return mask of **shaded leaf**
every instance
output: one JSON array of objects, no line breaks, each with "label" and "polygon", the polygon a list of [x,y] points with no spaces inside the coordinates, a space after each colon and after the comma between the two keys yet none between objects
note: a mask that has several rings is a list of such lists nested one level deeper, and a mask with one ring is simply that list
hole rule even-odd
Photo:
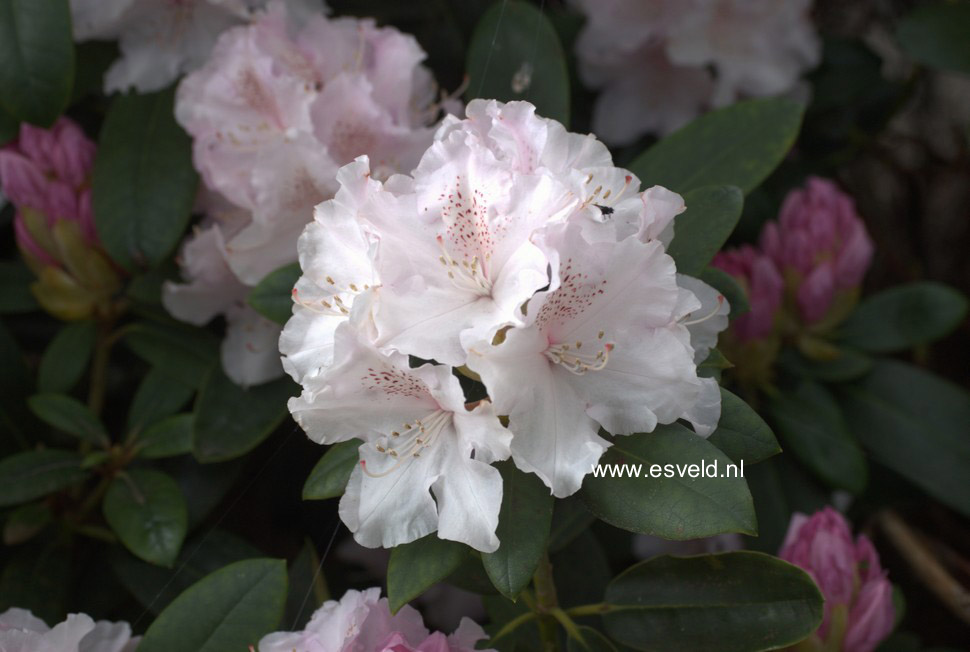
[{"label": "shaded leaf", "polygon": [[741,215],[744,201],[743,194],[737,187],[729,185],[700,187],[684,194],[686,211],[674,220],[674,237],[666,251],[675,261],[678,273],[696,277],[701,275],[706,266],[725,243],[736,226]]},{"label": "shaded leaf", "polygon": [[299,263],[294,263],[278,269],[266,276],[249,294],[248,303],[258,312],[268,319],[282,325],[286,323],[292,314],[293,298],[293,289],[301,274]]},{"label": "shaded leaf", "polygon": [[319,500],[341,496],[344,492],[350,476],[359,459],[358,449],[362,443],[358,438],[331,445],[312,470],[304,485],[302,494],[303,500]]},{"label": "shaded leaf", "polygon": [[106,520],[124,544],[132,553],[148,562],[170,567],[176,559],[187,531],[187,509],[184,497],[177,483],[164,473],[145,469],[132,469],[117,477],[111,483],[103,501],[103,512]]},{"label": "shaded leaf", "polygon": [[758,414],[744,401],[724,388],[720,388],[721,398],[721,415],[717,428],[707,440],[726,454],[735,462],[743,460],[748,464],[755,464],[782,451],[770,428]]},{"label": "shaded leaf", "polygon": [[392,613],[396,613],[399,609],[435,584],[443,580],[459,567],[463,560],[468,554],[468,548],[463,544],[438,538],[435,532],[415,541],[395,547],[391,552],[387,574],[388,599]]},{"label": "shaded leaf", "polygon": [[0,460],[0,506],[13,505],[30,501],[83,481],[88,477],[88,473],[81,468],[81,456],[74,452],[62,450],[33,450],[16,454]]}]

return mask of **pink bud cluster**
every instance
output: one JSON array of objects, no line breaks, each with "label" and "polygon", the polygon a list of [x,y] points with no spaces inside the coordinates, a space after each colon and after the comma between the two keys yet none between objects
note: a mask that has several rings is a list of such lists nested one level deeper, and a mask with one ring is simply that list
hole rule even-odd
[{"label": "pink bud cluster", "polygon": [[838,511],[828,507],[809,517],[803,514],[794,514],[779,557],[802,568],[814,579],[825,599],[825,609],[822,623],[814,636],[826,644],[825,649],[838,649],[844,652],[871,652],[892,631],[895,615],[892,599],[892,587],[881,566],[878,554],[871,542],[866,536],[860,535],[853,541],[849,524]]},{"label": "pink bud cluster", "polygon": [[719,253],[712,264],[736,278],[748,293],[750,311],[738,317],[732,326],[736,336],[743,341],[765,338],[775,332],[777,317],[784,305],[786,292],[790,293],[798,321],[807,325],[817,324],[827,317],[841,294],[857,290],[872,259],[873,245],[851,197],[844,193],[831,181],[811,176],[804,187],[792,190],[784,200],[778,221],[767,223],[763,229],[758,247],[748,245]]}]

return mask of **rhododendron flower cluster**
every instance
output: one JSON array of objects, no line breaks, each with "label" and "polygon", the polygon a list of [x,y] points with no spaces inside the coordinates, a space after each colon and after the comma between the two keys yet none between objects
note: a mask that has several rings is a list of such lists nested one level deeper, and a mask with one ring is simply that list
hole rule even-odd
[{"label": "rhododendron flower cluster", "polygon": [[65,620],[52,628],[27,610],[12,608],[0,614],[0,650],[7,652],[133,652],[137,649],[140,637],[132,638],[129,624],[124,622],[95,621],[84,613],[70,614]]},{"label": "rhododendron flower cluster", "polygon": [[809,517],[799,513],[794,515],[778,556],[802,568],[812,576],[825,598],[823,622],[814,636],[827,649],[835,649],[847,652],[872,652],[892,630],[895,616],[892,598],[892,587],[880,565],[879,556],[869,539],[861,534],[853,541],[849,524],[839,512],[829,507]]},{"label": "rhododendron flower cluster", "polygon": [[421,63],[425,55],[414,39],[392,28],[378,28],[372,19],[328,18],[321,13],[293,13],[287,4],[276,0],[250,24],[230,29],[221,36],[205,66],[185,78],[177,90],[176,117],[194,139],[194,161],[208,190],[201,207],[207,216],[196,235],[187,242],[180,257],[186,284],[166,286],[164,302],[171,313],[183,320],[202,325],[218,314],[225,314],[229,325],[222,356],[227,375],[240,384],[256,384],[282,375],[276,345],[280,329],[244,303],[249,289],[277,268],[297,260],[296,241],[317,203],[334,196],[337,169],[362,154],[369,154],[378,177],[412,169],[431,140],[434,130],[427,126],[436,114],[434,81]]},{"label": "rhododendron flower cluster", "polygon": [[[537,474],[557,497],[572,495],[610,442],[599,433],[602,427],[615,436],[651,431],[659,424],[686,418],[703,437],[713,432],[720,414],[717,382],[698,377],[696,368],[727,324],[728,305],[716,291],[695,279],[679,276],[664,246],[673,236],[673,218],[685,208],[680,196],[658,186],[638,193],[639,180],[613,165],[608,150],[595,137],[569,133],[559,123],[536,116],[532,104],[475,100],[468,105],[466,120],[447,117],[412,175],[377,179],[366,156],[341,169],[336,197],[320,206],[298,242],[303,275],[293,290],[294,312],[279,341],[287,371],[304,386],[302,395],[290,401],[290,411],[312,439],[325,444],[361,437],[360,457],[339,507],[342,518],[363,546],[393,546],[438,531],[438,536],[492,552],[500,545],[495,532],[502,495],[501,478],[490,462],[511,457],[520,469]],[[483,383],[489,399],[466,403],[456,370]]]},{"label": "rhododendron flower cluster", "polygon": [[356,652],[472,652],[477,642],[487,637],[484,632],[473,620],[463,617],[457,630],[452,634],[446,635],[441,632],[430,632],[424,625],[421,614],[409,605],[403,606],[396,614],[392,615],[386,598],[380,598],[380,588],[373,588],[363,591],[349,590],[339,601],[329,600],[315,612],[304,630],[299,632],[280,632],[269,634],[259,641],[258,652],[314,652],[352,650]]},{"label": "rhododendron flower cluster", "polygon": [[594,109],[593,130],[608,143],[629,144],[645,133],[667,133],[688,122],[708,108],[724,106],[741,97],[776,95],[790,91],[804,71],[818,63],[821,45],[809,18],[810,0],[663,0],[647,2],[640,0],[574,0],[588,20],[576,43],[579,71],[586,85],[602,90]]},{"label": "rhododendron flower cluster", "polygon": [[63,319],[84,319],[97,312],[107,312],[112,295],[121,287],[117,273],[101,249],[92,214],[90,180],[96,146],[76,124],[68,118],[61,118],[48,130],[23,123],[16,141],[0,149],[0,188],[17,209],[14,219],[14,229],[18,246],[24,258],[39,279],[31,288],[41,305],[52,314]]}]

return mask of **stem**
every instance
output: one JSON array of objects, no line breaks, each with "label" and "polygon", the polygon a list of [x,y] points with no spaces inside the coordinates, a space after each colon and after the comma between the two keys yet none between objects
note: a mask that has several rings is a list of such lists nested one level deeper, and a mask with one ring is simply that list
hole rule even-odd
[{"label": "stem", "polygon": [[507,623],[488,641],[493,644],[501,638],[509,634],[523,624],[537,618],[537,613],[529,611],[521,614]]},{"label": "stem", "polygon": [[537,566],[533,579],[539,619],[538,625],[543,652],[559,652],[560,648],[555,618],[552,614],[554,610],[559,610],[559,606],[552,574],[552,567],[547,551],[545,551]]},{"label": "stem", "polygon": [[596,615],[600,615],[611,611],[613,607],[606,603],[597,603],[595,604],[585,605],[569,608],[564,611],[569,615],[573,617],[579,617]]},{"label": "stem", "polygon": [[88,406],[94,414],[99,416],[103,408],[106,386],[107,370],[110,357],[110,351],[114,340],[111,336],[112,321],[103,321],[98,323],[98,331],[94,354],[91,367],[88,400]]}]

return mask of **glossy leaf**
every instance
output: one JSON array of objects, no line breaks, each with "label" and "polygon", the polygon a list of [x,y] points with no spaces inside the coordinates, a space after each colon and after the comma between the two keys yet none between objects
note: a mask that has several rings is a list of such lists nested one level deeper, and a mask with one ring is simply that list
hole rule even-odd
[{"label": "glossy leaf", "polygon": [[91,320],[66,324],[51,341],[44,353],[39,366],[37,385],[40,392],[68,392],[76,386],[85,373],[94,348],[97,333],[95,324]]},{"label": "glossy leaf", "polygon": [[81,456],[74,452],[62,450],[34,450],[16,454],[0,460],[0,507],[24,503],[83,481],[88,477],[88,473],[81,468]]},{"label": "glossy leaf", "polygon": [[117,477],[111,483],[103,501],[103,511],[105,518],[122,542],[132,553],[148,562],[164,566],[171,566],[176,559],[187,531],[187,509],[185,500],[177,483],[164,473],[145,469],[132,469]]},{"label": "glossy leaf", "polygon": [[[294,394],[295,388],[291,379],[286,377],[258,386],[244,389],[232,382],[217,365],[211,372],[200,390],[196,404],[193,441],[194,454],[198,460],[206,463],[229,460],[249,452],[265,439],[287,416],[287,400]],[[240,414],[240,406],[245,406],[245,414]]]},{"label": "glossy leaf", "polygon": [[755,188],[777,167],[794,143],[800,129],[803,107],[791,100],[772,98],[744,101],[707,114],[658,142],[637,158],[628,168],[641,179],[643,187],[660,185],[681,193],[705,186],[716,185],[735,185],[746,194]]},{"label": "glossy leaf", "polygon": [[168,375],[157,368],[153,368],[143,378],[136,392],[129,409],[127,423],[128,430],[137,432],[179,411],[187,403],[194,393],[194,388]]},{"label": "glossy leaf", "polygon": [[707,439],[735,462],[744,460],[746,464],[755,464],[782,451],[771,429],[757,413],[743,400],[724,388],[720,388],[721,398],[721,415],[716,431]]},{"label": "glossy leaf", "polygon": [[92,180],[92,199],[97,230],[104,247],[113,260],[130,271],[157,266],[173,251],[186,229],[195,197],[198,178],[192,164],[190,139],[176,122],[173,109],[174,91],[170,89],[159,93],[115,96],[102,127]]},{"label": "glossy leaf", "polygon": [[700,187],[684,194],[686,211],[674,219],[674,238],[666,251],[674,259],[679,273],[697,277],[721,248],[735,228],[741,215],[744,200],[742,192],[737,187],[729,185]]},{"label": "glossy leaf", "polygon": [[527,474],[517,469],[510,460],[496,464],[502,476],[503,498],[496,532],[501,545],[495,552],[482,554],[482,563],[493,584],[503,595],[514,600],[522,589],[529,583],[547,544],[550,534],[554,500],[548,489],[535,474]]},{"label": "glossy leaf", "polygon": [[899,42],[906,53],[916,61],[933,67],[965,73],[970,73],[970,50],[967,46],[968,31],[970,33],[970,5],[964,2],[933,2],[918,5],[899,21],[896,34]]},{"label": "glossy leaf", "polygon": [[0,0],[0,105],[16,119],[48,128],[66,109],[70,98],[74,75],[75,57],[68,0]]},{"label": "glossy leaf", "polygon": [[276,270],[265,277],[249,294],[248,303],[263,316],[279,324],[285,324],[292,314],[293,298],[293,289],[301,273],[299,263],[294,263]]},{"label": "glossy leaf", "polygon": [[177,414],[158,421],[144,430],[137,436],[138,456],[147,459],[165,458],[192,452],[193,422],[194,414]]},{"label": "glossy leaf", "polygon": [[494,3],[477,24],[467,54],[468,89],[466,98],[487,98],[501,101],[526,100],[535,105],[539,115],[569,125],[570,88],[566,57],[555,30],[539,8],[518,0],[504,0],[500,3]]},{"label": "glossy leaf", "polygon": [[793,390],[776,395],[768,404],[768,413],[786,447],[823,481],[833,487],[859,493],[865,488],[868,475],[867,463],[859,444],[847,427],[838,405],[831,393],[822,385],[808,380],[800,382]]},{"label": "glossy leaf", "polygon": [[420,539],[395,547],[391,552],[387,573],[387,583],[388,597],[391,611],[396,613],[399,609],[435,584],[443,580],[458,568],[468,553],[468,546],[452,541],[439,539],[436,533],[432,533]]},{"label": "glossy leaf", "polygon": [[44,422],[66,433],[96,445],[105,446],[109,443],[109,436],[104,426],[93,412],[85,405],[73,397],[64,394],[50,393],[32,395],[28,400],[28,404],[33,413]]},{"label": "glossy leaf", "polygon": [[[610,524],[628,530],[675,540],[699,538],[727,532],[754,534],[756,526],[753,504],[741,470],[732,463],[731,459],[712,444],[680,425],[659,426],[654,432],[614,438],[614,444],[600,459],[600,465],[626,465],[635,477],[596,477],[592,474],[586,476],[580,495],[592,513]],[[698,477],[708,471],[719,477]],[[664,477],[648,477],[651,471]],[[729,477],[736,473],[742,477]]]},{"label": "glossy leaf", "polygon": [[933,341],[947,335],[966,317],[968,306],[967,299],[959,292],[945,285],[932,282],[920,282],[895,287],[867,297],[849,317],[839,330],[842,341],[848,346],[864,352],[881,353],[900,351]]},{"label": "glossy leaf", "polygon": [[286,567],[284,560],[266,559],[251,559],[234,563],[212,573],[189,588],[171,603],[150,626],[138,648],[139,652],[170,652],[174,650],[192,650],[196,652],[225,652],[255,647],[261,637],[275,629],[279,623],[285,603],[287,587]]},{"label": "glossy leaf", "polygon": [[350,476],[359,459],[358,450],[362,442],[357,439],[332,444],[312,470],[304,485],[302,496],[304,500],[321,500],[341,496],[344,492]]},{"label": "glossy leaf", "polygon": [[966,391],[927,372],[907,364],[891,360],[876,361],[871,373],[859,382],[840,387],[841,403],[849,428],[859,439],[874,460],[888,467],[942,502],[970,517],[970,494],[967,490],[967,470],[970,466],[970,440],[965,436],[970,422],[970,396]]},{"label": "glossy leaf", "polygon": [[603,616],[606,630],[614,640],[638,650],[682,652],[755,652],[785,647],[805,638],[819,626],[822,616],[822,597],[813,580],[802,570],[781,560],[757,552],[732,552],[721,554],[682,558],[662,556],[635,565],[616,577],[607,588],[605,600],[611,609]]},{"label": "glossy leaf", "polygon": [[210,369],[218,363],[219,342],[211,334],[204,330],[177,323],[162,324],[144,321],[136,323],[126,328],[125,343],[133,352],[157,369],[163,371],[187,385],[198,388],[206,377]]}]

